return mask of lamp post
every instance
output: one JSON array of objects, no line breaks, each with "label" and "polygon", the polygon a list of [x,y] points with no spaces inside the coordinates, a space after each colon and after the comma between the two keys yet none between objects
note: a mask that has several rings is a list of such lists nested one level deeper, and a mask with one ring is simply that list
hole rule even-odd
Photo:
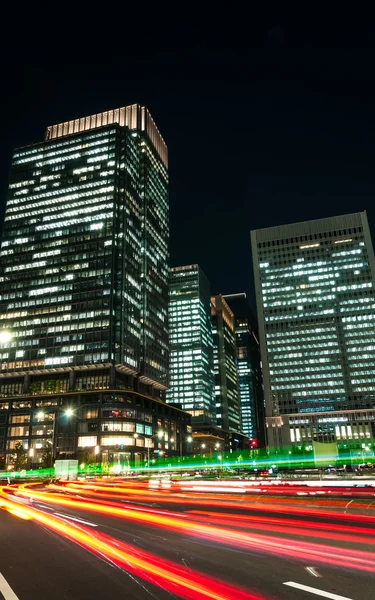
[{"label": "lamp post", "polygon": [[[53,468],[54,459],[55,453],[55,447],[56,423],[58,416],[58,407],[57,410],[53,412],[54,417],[53,418],[52,440],[51,455],[51,463],[50,467]],[[74,415],[74,410],[71,408],[69,408],[65,410],[65,416],[69,418]],[[44,411],[39,411],[37,414],[38,419],[42,420],[45,415]]]},{"label": "lamp post", "polygon": [[29,455],[30,460],[29,463],[30,463],[29,466],[30,470],[32,467],[32,459],[34,456],[34,449],[32,448],[30,448],[28,453]]},{"label": "lamp post", "polygon": [[150,441],[151,437],[148,437],[144,435],[138,433],[134,433],[134,437],[135,441],[138,437],[142,437],[144,440],[148,440],[147,449],[147,459],[148,471],[150,468]]},{"label": "lamp post", "polygon": [[[50,466],[52,469],[53,465],[54,456],[55,436],[55,426],[57,415],[56,411],[53,414],[53,427],[52,432],[51,453],[51,462]],[[45,414],[43,411],[39,411],[36,416],[40,420],[44,420]]]},{"label": "lamp post", "polygon": [[149,468],[150,470],[150,440],[152,440],[154,436],[156,436],[160,439],[164,436],[164,432],[160,429],[157,433],[150,436],[143,435],[136,432],[133,435],[134,439],[137,439],[138,437],[142,437],[143,439],[148,440],[147,451],[148,470]]},{"label": "lamp post", "polygon": [[[189,435],[186,440],[186,441],[189,445],[192,444],[193,440],[193,439],[191,435]],[[192,454],[191,450],[191,446],[190,445],[189,450],[190,454]]]},{"label": "lamp post", "polygon": [[[169,442],[172,444],[174,444],[175,440],[175,438],[173,437],[169,439]],[[182,443],[180,440],[180,457],[182,457]]]},{"label": "lamp post", "polygon": [[223,476],[224,465],[223,464],[223,458],[220,454],[218,457],[218,459],[221,463],[221,470]]},{"label": "lamp post", "polygon": [[100,446],[98,445],[96,445],[94,449],[95,461],[95,467],[96,473],[98,470],[98,459],[100,451]]}]

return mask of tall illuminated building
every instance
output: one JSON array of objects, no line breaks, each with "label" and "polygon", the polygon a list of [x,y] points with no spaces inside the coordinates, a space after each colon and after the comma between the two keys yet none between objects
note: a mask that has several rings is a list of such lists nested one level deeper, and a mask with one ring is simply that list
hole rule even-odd
[{"label": "tall illuminated building", "polygon": [[197,264],[170,268],[169,301],[170,356],[170,387],[167,391],[166,395],[168,403],[180,404],[181,408],[191,414],[193,424],[206,423],[216,423],[213,366],[213,344],[210,307],[210,284],[203,272]]},{"label": "tall illuminated building", "polygon": [[11,341],[1,344],[0,395],[10,395],[50,389],[65,391],[123,388],[136,390],[154,396],[161,395],[168,385],[168,333],[167,329],[169,256],[168,252],[169,222],[167,147],[146,107],[137,104],[47,127],[45,141],[15,150],[13,157],[0,260],[0,311],[1,327],[11,333]]},{"label": "tall illuminated building", "polygon": [[231,431],[241,431],[241,421],[239,387],[235,331],[235,316],[222,295],[211,297],[211,311],[213,332],[214,348],[215,397],[217,425],[222,428]]},{"label": "tall illuminated building", "polygon": [[241,413],[241,431],[258,445],[263,447],[265,440],[264,401],[261,366],[260,351],[256,319],[248,300],[245,292],[222,296],[234,314],[235,324],[235,332]]},{"label": "tall illuminated building", "polygon": [[374,255],[366,212],[341,216],[252,231],[251,235],[261,348],[269,445],[275,447],[295,444],[308,447],[311,442],[337,442],[346,446],[364,444],[375,437],[375,309],[374,285],[375,277]]}]

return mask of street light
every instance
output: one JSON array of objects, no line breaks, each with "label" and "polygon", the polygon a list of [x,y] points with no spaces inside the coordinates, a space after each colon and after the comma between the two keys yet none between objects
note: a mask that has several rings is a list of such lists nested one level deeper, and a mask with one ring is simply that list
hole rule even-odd
[{"label": "street light", "polygon": [[[189,444],[190,444],[194,441],[193,440],[192,436],[188,436],[186,439],[186,443]],[[180,437],[180,442],[181,458],[182,456],[182,440]],[[188,453],[191,452],[191,448],[186,448],[186,450]]]},{"label": "street light", "polygon": [[216,451],[218,451],[221,447],[220,443],[216,443],[215,446]]},{"label": "street light", "polygon": [[144,435],[138,433],[134,433],[134,435],[135,441],[138,437],[142,437],[145,441],[146,439],[148,440],[147,449],[147,457],[148,471],[150,468],[150,439],[152,439],[152,435],[151,437],[148,437]]},{"label": "street light", "polygon": [[[52,435],[51,452],[51,469],[53,466],[54,453],[55,439],[55,429],[57,414],[58,413],[54,412],[53,423]],[[45,416],[45,414],[43,411],[39,411],[36,415],[36,416],[39,420],[43,420]]]},{"label": "street light", "polygon": [[223,463],[223,457],[220,455],[218,455],[218,460],[219,460],[221,464],[221,469],[223,475],[224,466]]},{"label": "street light", "polygon": [[[58,416],[58,408],[53,414],[53,423],[52,438],[51,459],[51,468],[53,467],[55,448],[55,439],[56,427],[56,423]],[[72,408],[68,408],[65,412],[65,416],[69,418],[74,415],[74,411]],[[39,411],[36,416],[40,420],[42,420],[44,416],[45,418],[45,414],[43,411]]]},{"label": "street light", "polygon": [[[157,436],[160,441],[165,435],[165,432],[163,430],[159,430],[157,433]],[[158,450],[159,456],[163,456],[164,455],[164,451],[162,450]]]},{"label": "street light", "polygon": [[0,332],[0,343],[7,343],[11,341],[12,337],[13,337],[11,332],[7,330],[4,330]]},{"label": "street light", "polygon": [[32,459],[34,456],[34,449],[32,448],[30,449],[29,449],[30,465],[29,464],[31,470],[32,464]]}]

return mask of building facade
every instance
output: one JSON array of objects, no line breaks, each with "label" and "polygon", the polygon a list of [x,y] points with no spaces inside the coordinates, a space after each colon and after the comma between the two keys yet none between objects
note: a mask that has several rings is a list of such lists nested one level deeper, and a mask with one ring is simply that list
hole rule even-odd
[{"label": "building facade", "polygon": [[192,443],[192,449],[193,455],[200,455],[212,459],[217,459],[224,452],[231,454],[238,451],[251,449],[251,444],[248,437],[238,432],[229,431],[214,425],[200,425],[198,426],[193,426]]},{"label": "building facade", "polygon": [[228,295],[222,295],[234,314],[235,322],[235,330],[240,399],[242,432],[257,443],[257,446],[265,446],[265,426],[264,397],[262,381],[261,362],[256,319],[249,303],[245,292]]},{"label": "building facade", "polygon": [[333,413],[321,423],[328,439],[335,439],[343,411],[358,411],[375,408],[375,338],[374,255],[366,213],[365,212],[270,228],[251,232],[253,257],[269,444],[275,447],[294,443],[288,419],[283,415],[304,415],[303,430],[308,430],[316,425],[309,416],[314,413]]},{"label": "building facade", "polygon": [[240,402],[235,330],[235,320],[234,315],[222,295],[211,297],[211,311],[213,332],[214,350],[215,399],[216,403],[216,411],[217,425],[225,430],[240,432],[241,428]]},{"label": "building facade", "polygon": [[216,423],[213,364],[213,344],[210,305],[210,284],[199,266],[195,265],[170,268],[169,301],[170,356],[170,387],[167,391],[166,396],[167,402],[177,404],[184,410],[191,414],[193,423]]},{"label": "building facade", "polygon": [[34,382],[43,389],[52,378],[62,391],[114,388],[117,379],[122,386],[153,395],[159,394],[168,387],[168,334],[167,325],[169,256],[168,252],[169,224],[167,154],[166,146],[147,109],[138,104],[48,127],[45,141],[14,151],[0,258],[0,325],[10,339],[1,343],[0,395],[27,393]]},{"label": "building facade", "polygon": [[146,107],[133,105],[48,127],[44,142],[17,149],[13,156],[0,257],[0,396],[37,395],[112,389],[134,390],[146,396],[163,398],[169,383],[168,329],[169,217],[167,147]]},{"label": "building facade", "polygon": [[105,391],[89,391],[27,395],[22,397],[0,398],[0,436],[1,452],[5,464],[12,465],[16,459],[15,451],[17,443],[21,442],[23,447],[27,452],[27,464],[29,468],[38,467],[41,463],[46,467],[53,466],[55,459],[78,458],[80,462],[100,462],[111,467],[125,469],[135,463],[144,466],[156,456],[181,456],[192,451],[190,415],[161,401],[132,391],[107,390]]}]

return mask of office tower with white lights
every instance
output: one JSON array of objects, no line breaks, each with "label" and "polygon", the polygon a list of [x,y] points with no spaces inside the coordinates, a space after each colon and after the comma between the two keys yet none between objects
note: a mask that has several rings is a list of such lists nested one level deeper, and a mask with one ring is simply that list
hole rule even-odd
[{"label": "office tower with white lights", "polygon": [[341,216],[264,229],[251,232],[253,258],[258,314],[269,445],[275,447],[293,444],[310,447],[313,442],[336,442],[346,447],[367,447],[375,437],[375,308],[374,285],[375,278],[374,255],[366,212]]},{"label": "office tower with white lights", "polygon": [[[79,423],[81,446],[100,446],[100,432],[111,457],[116,446],[126,452],[134,441],[132,435],[116,434],[112,437],[108,432],[133,432],[136,415],[142,420],[151,408],[148,398],[162,399],[169,384],[168,327],[169,228],[168,161],[167,147],[147,108],[136,104],[47,127],[44,141],[17,149],[13,156],[0,259],[0,397],[9,398],[19,395],[30,398],[24,401],[0,400],[0,410],[25,410],[16,423],[25,422],[18,433],[25,447],[34,443],[33,435],[42,435],[43,427],[29,428],[45,401],[34,399],[39,395],[60,394],[49,406],[62,406],[68,399],[77,406],[90,402],[93,407],[76,411],[76,418],[92,418],[92,423]],[[56,454],[76,452],[77,440],[60,439],[58,428],[52,428]],[[175,440],[166,447],[169,451],[179,444],[174,419],[174,430],[169,431],[171,415],[166,417],[164,441]],[[150,436],[150,426],[139,423],[137,445],[145,445],[144,435]],[[135,392],[124,396],[119,393],[102,395],[107,390],[123,390]],[[41,418],[50,421],[58,416],[58,408]],[[98,409],[98,403],[106,402],[106,409]],[[14,447],[15,440],[10,440],[7,449]],[[43,440],[34,448],[42,448]]]},{"label": "office tower with white lights", "polygon": [[252,440],[253,447],[264,446],[265,440],[264,397],[262,379],[260,352],[256,319],[245,292],[222,296],[234,314],[235,322],[235,331],[239,385],[241,416],[241,431]]},{"label": "office tower with white lights", "polygon": [[241,428],[240,402],[235,330],[235,320],[234,315],[223,296],[220,295],[211,297],[211,311],[213,332],[214,348],[215,399],[216,405],[216,409],[217,425],[226,430],[240,432]]},{"label": "office tower with white lights", "polygon": [[1,282],[0,312],[2,324],[13,335],[10,344],[2,346],[2,386],[17,393],[30,386],[29,377],[59,373],[60,389],[90,389],[113,386],[116,373],[128,376],[128,386],[133,387],[133,378],[137,378],[139,386],[151,393],[154,389],[165,390],[168,384],[168,340],[167,329],[169,240],[167,148],[148,110],[144,106],[133,105],[48,127],[44,142],[17,149],[13,158],[1,252],[0,272]]},{"label": "office tower with white lights", "polygon": [[197,264],[170,268],[169,301],[170,356],[170,387],[166,392],[167,402],[180,405],[182,409],[192,414],[192,425],[201,423],[210,424],[216,424],[213,365],[213,344],[210,307],[210,284],[203,272]]}]

